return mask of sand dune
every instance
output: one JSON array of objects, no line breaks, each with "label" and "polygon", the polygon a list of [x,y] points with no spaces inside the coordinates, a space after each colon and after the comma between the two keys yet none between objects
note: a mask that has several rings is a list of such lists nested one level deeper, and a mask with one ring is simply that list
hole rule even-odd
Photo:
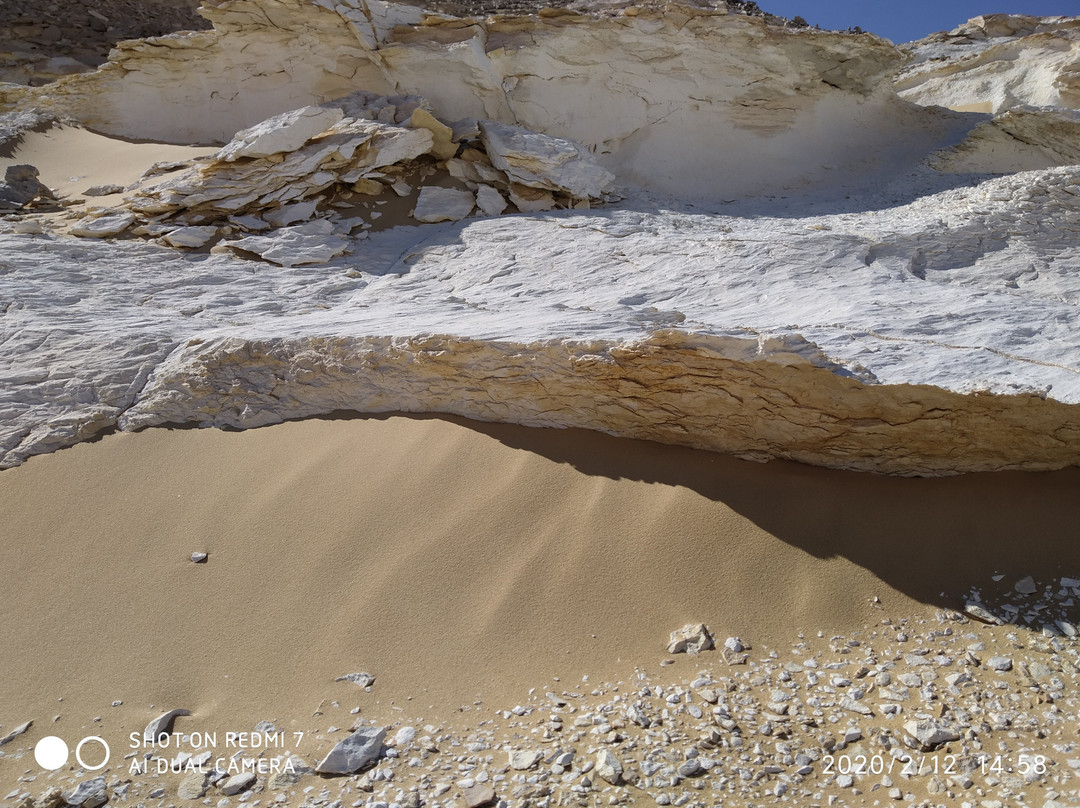
[{"label": "sand dune", "polygon": [[[364,716],[391,709],[388,702],[448,714],[477,698],[509,706],[552,678],[615,677],[660,661],[668,632],[692,620],[705,620],[718,635],[741,634],[760,647],[790,644],[799,628],[849,632],[881,619],[874,597],[892,614],[925,614],[936,604],[956,606],[970,583],[986,584],[995,570],[1046,577],[1064,572],[1080,508],[1074,496],[1080,472],[981,475],[935,480],[886,479],[779,463],[759,465],[716,455],[568,430],[537,430],[450,420],[390,417],[297,422],[243,432],[162,429],[115,435],[45,456],[0,474],[0,506],[6,517],[0,584],[5,606],[0,628],[0,680],[4,681],[3,727],[33,717],[43,728],[59,712],[59,727],[92,727],[119,741],[163,707],[187,706],[203,725],[247,729],[263,718],[303,727],[323,699],[363,707]],[[333,678],[357,670],[378,675],[371,695]],[[211,554],[205,566],[188,560],[194,550]]]}]

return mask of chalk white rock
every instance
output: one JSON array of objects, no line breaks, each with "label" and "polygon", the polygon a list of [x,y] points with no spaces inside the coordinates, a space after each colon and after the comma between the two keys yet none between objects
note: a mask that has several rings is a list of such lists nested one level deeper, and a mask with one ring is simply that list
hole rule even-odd
[{"label": "chalk white rock", "polygon": [[345,739],[337,744],[316,767],[315,771],[322,774],[351,774],[371,762],[376,761],[381,754],[386,734],[386,728],[367,727],[358,729]]},{"label": "chalk white rock", "polygon": [[444,221],[458,221],[467,217],[473,210],[475,203],[475,198],[471,191],[429,186],[421,189],[413,213],[413,217],[420,222],[429,223]]},{"label": "chalk white rock", "polygon": [[313,137],[324,132],[343,118],[344,114],[341,109],[309,106],[279,114],[241,131],[216,155],[219,160],[232,162],[244,157],[264,157],[279,153],[294,151],[302,146]]},{"label": "chalk white rock", "polygon": [[89,238],[107,238],[119,235],[129,228],[135,222],[135,216],[130,213],[114,213],[96,217],[85,217],[71,227],[70,232],[74,235]]},{"label": "chalk white rock", "polygon": [[348,251],[351,242],[346,238],[333,234],[333,227],[323,219],[305,224],[277,229],[266,235],[254,235],[225,243],[228,247],[254,253],[267,260],[284,267],[291,267],[326,263]]},{"label": "chalk white rock", "polygon": [[494,166],[522,185],[553,190],[561,190],[580,198],[596,198],[611,190],[615,175],[598,165],[590,152],[574,141],[531,131],[523,127],[489,121],[480,121],[481,139]]}]

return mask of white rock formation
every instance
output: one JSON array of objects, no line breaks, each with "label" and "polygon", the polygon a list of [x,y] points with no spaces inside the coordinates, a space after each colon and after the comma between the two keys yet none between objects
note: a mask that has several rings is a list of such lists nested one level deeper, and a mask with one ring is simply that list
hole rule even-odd
[{"label": "white rock formation", "polygon": [[599,12],[462,20],[429,15],[422,26],[398,25],[424,16],[417,8],[357,0],[323,4],[300,0],[224,0],[203,8],[215,30],[119,44],[107,65],[92,75],[65,77],[42,92],[19,88],[0,89],[0,99],[19,106],[60,110],[96,130],[130,137],[175,142],[223,142],[267,117],[362,90],[385,95],[409,93],[427,98],[436,117],[445,122],[468,118],[511,124],[578,143],[621,180],[684,196],[719,199],[813,185],[908,165],[967,125],[962,118],[907,110],[884,81],[902,61],[901,51],[874,36],[779,28],[761,19],[727,11],[725,4],[676,3],[636,6],[636,15]]},{"label": "white rock formation", "polygon": [[[1080,463],[1080,168],[1064,58],[1073,29],[1065,21],[1039,21],[1030,35],[1002,37],[985,19],[971,43],[979,58],[949,68],[962,90],[994,47],[1046,40],[1057,97],[1007,96],[1036,104],[986,114],[923,108],[897,99],[890,82],[901,52],[875,37],[783,29],[715,7],[640,8],[638,14],[550,12],[539,17],[419,21],[420,10],[377,2],[320,4],[273,0],[274,25],[265,22],[269,0],[225,0],[207,9],[216,31],[123,44],[105,69],[42,89],[0,89],[11,104],[47,107],[126,135],[224,139],[268,116],[298,110],[242,134],[220,153],[167,178],[148,176],[118,210],[96,211],[72,229],[101,239],[50,236],[41,221],[0,223],[0,340],[0,466],[109,429],[176,423],[244,428],[339,410],[437,412],[537,426],[580,427],[763,459],[785,458],[827,466],[906,475],[998,469],[1051,469]],[[352,210],[369,199],[442,224],[372,228],[394,216]],[[210,256],[167,247],[217,237]],[[694,204],[641,190],[642,185],[718,202]],[[614,181],[626,201],[591,210]],[[820,181],[821,189],[744,198]],[[157,120],[136,116],[159,94]],[[258,264],[228,254],[230,249],[269,260]],[[524,215],[493,219],[511,204]]]},{"label": "white rock formation", "polygon": [[1080,108],[1080,18],[1055,17],[1043,18],[1024,15],[993,14],[974,18],[950,32],[935,35],[913,43],[913,59],[898,75],[895,84],[902,97],[923,105],[938,105],[961,111],[988,113],[998,113],[1020,106]]}]

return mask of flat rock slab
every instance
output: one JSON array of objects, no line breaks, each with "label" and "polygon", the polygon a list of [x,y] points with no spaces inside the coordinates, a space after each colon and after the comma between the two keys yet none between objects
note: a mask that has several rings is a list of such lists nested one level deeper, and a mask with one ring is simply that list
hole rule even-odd
[{"label": "flat rock slab", "polygon": [[341,109],[309,106],[280,114],[239,132],[217,155],[218,159],[229,162],[242,158],[264,157],[283,152],[293,151],[301,147],[311,138],[324,132],[345,116]]}]

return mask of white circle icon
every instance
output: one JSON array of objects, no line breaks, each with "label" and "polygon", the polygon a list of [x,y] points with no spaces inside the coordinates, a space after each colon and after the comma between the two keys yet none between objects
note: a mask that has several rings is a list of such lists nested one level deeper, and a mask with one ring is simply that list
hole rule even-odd
[{"label": "white circle icon", "polygon": [[[80,766],[87,771],[95,771],[104,768],[107,764],[110,758],[111,752],[109,745],[101,738],[97,736],[88,736],[80,741],[76,748],[75,756]],[[89,765],[83,761],[81,754],[84,745],[91,741],[95,741],[101,744],[105,751],[104,759],[97,765],[93,766]]]},{"label": "white circle icon", "polygon": [[56,736],[47,736],[40,739],[34,747],[34,757],[39,766],[50,771],[54,771],[64,766],[67,762],[69,754],[68,746],[64,740]]}]

